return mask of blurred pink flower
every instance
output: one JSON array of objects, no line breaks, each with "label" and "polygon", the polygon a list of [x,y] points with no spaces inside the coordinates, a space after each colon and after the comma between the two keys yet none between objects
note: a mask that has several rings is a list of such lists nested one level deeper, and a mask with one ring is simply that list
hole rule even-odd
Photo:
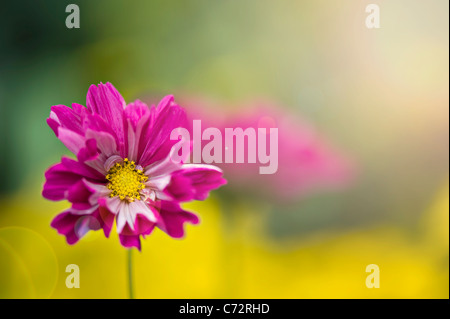
[{"label": "blurred pink flower", "polygon": [[173,160],[172,147],[178,141],[171,141],[169,137],[172,130],[179,127],[186,127],[186,118],[184,110],[175,103],[172,96],[167,96],[161,100],[157,107],[150,107],[138,100],[127,105],[121,95],[111,83],[90,86],[87,96],[87,107],[73,103],[72,108],[62,105],[53,106],[47,123],[67,148],[76,155],[77,160],[63,157],[61,162],[49,168],[45,174],[46,179],[42,193],[45,198],[52,200],[68,200],[72,205],[69,209],[57,216],[50,224],[61,234],[65,235],[68,244],[74,244],[89,230],[103,229],[105,236],[108,237],[115,221],[121,244],[125,247],[141,248],[140,237],[150,234],[156,225],[172,237],[181,238],[184,234],[183,223],[188,222],[195,224],[199,221],[197,216],[182,209],[179,202],[205,199],[211,190],[218,188],[225,183],[220,169],[211,165],[192,165]]},{"label": "blurred pink flower", "polygon": [[213,163],[223,169],[224,176],[230,181],[226,191],[250,192],[258,196],[274,200],[291,200],[300,199],[313,193],[340,189],[346,187],[354,178],[356,169],[352,160],[341,151],[331,145],[312,125],[275,105],[267,102],[255,102],[244,104],[233,109],[238,111],[230,111],[226,107],[215,105],[214,109],[211,108],[212,103],[198,99],[186,98],[183,102],[186,108],[190,124],[196,119],[202,119],[202,130],[211,127],[217,127],[223,132],[225,128],[233,128],[240,127],[244,130],[249,127],[254,128],[266,128],[267,135],[270,127],[278,127],[278,169],[276,173],[269,175],[259,175],[259,168],[262,164]]}]

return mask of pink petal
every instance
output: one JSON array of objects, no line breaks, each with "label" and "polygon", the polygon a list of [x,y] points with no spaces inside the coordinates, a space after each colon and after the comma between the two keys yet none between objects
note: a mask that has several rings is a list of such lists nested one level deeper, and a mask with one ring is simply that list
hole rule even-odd
[{"label": "pink petal", "polygon": [[98,218],[98,211],[96,211],[90,215],[81,215],[73,214],[68,210],[56,216],[51,223],[51,226],[57,230],[59,234],[64,235],[68,244],[74,244],[81,238],[90,230],[97,230],[101,228],[100,222]]},{"label": "pink petal", "polygon": [[114,155],[118,155],[119,154],[117,148],[116,142],[113,136],[107,132],[95,131],[88,129],[86,132],[86,138],[91,139],[95,139],[96,141],[96,145],[97,147],[105,158],[108,158]]},{"label": "pink petal", "polygon": [[135,225],[133,229],[127,224],[125,226],[119,236],[120,241],[123,246],[128,248],[132,247],[136,247],[137,249],[141,250],[140,240],[140,236],[146,237],[144,236],[151,234],[157,224],[149,221],[147,217],[141,214],[136,214]]},{"label": "pink petal", "polygon": [[157,226],[170,236],[176,238],[180,238],[184,236],[184,230],[183,225],[187,222],[194,224],[198,224],[200,219],[194,214],[183,210],[178,203],[171,201],[161,201],[161,205],[160,214],[161,218]]},{"label": "pink petal", "polygon": [[129,248],[136,247],[140,252],[141,250],[141,245],[139,235],[119,235],[119,238],[122,245],[123,246],[127,248]]},{"label": "pink petal", "polygon": [[138,100],[134,102],[129,104],[125,110],[125,125],[127,137],[126,142],[126,148],[128,151],[127,157],[131,160],[136,161],[139,159],[146,144],[146,140],[142,138],[143,134],[148,128],[150,122],[150,118],[151,114],[150,109],[146,104]]},{"label": "pink petal", "polygon": [[181,169],[173,173],[170,183],[164,191],[167,194],[177,201],[202,200],[206,199],[210,191],[218,188],[226,183],[226,180],[222,177],[223,173],[220,169],[212,165],[194,164],[184,164]]},{"label": "pink petal", "polygon": [[53,130],[58,137],[58,128],[61,127],[82,135],[83,135],[83,122],[87,114],[87,110],[84,106],[74,103],[71,108],[64,105],[56,105],[51,107],[51,111],[50,116],[47,121],[49,125]]},{"label": "pink petal", "polygon": [[106,198],[101,198],[98,200],[99,208],[99,214],[102,221],[103,226],[103,230],[106,237],[109,237],[114,221],[116,214],[111,212],[107,207]]},{"label": "pink petal", "polygon": [[59,127],[58,130],[58,137],[63,144],[75,155],[79,155],[78,154],[85,144],[86,140],[84,136],[85,135],[80,135],[80,134],[63,127]]},{"label": "pink petal", "polygon": [[67,198],[72,204],[73,209],[80,210],[87,210],[92,207],[89,201],[90,196],[96,191],[89,188],[85,183],[83,179],[74,184],[68,189]]},{"label": "pink petal", "polygon": [[61,162],[68,170],[72,172],[81,176],[85,176],[86,178],[91,179],[96,181],[100,181],[104,182],[106,180],[105,179],[104,175],[100,173],[96,170],[82,163],[67,157],[62,157]]},{"label": "pink petal", "polygon": [[52,166],[46,171],[45,176],[46,180],[44,184],[42,195],[46,198],[52,200],[58,200],[67,199],[69,188],[71,187],[84,178],[93,182],[100,182],[104,181],[104,176],[100,174],[93,169],[81,163],[71,159],[63,157],[61,162]]},{"label": "pink petal", "polygon": [[43,187],[42,196],[47,199],[56,201],[66,199],[68,189],[82,178],[81,176],[72,172],[65,167],[61,162],[50,167],[45,173],[45,178],[46,180]]},{"label": "pink petal", "polygon": [[179,106],[173,102],[173,96],[166,96],[160,103],[157,108],[151,108],[151,121],[149,126],[143,137],[147,142],[142,152],[142,156],[137,162],[144,167],[156,161],[164,159],[170,153],[171,147],[179,141],[170,141],[170,135],[173,129],[180,127],[187,127],[187,121],[185,111]]},{"label": "pink petal", "polygon": [[87,108],[91,111],[101,116],[105,122],[109,124],[115,135],[117,137],[118,147],[121,152],[124,152],[125,140],[124,129],[123,112],[126,104],[123,98],[110,82],[104,84],[100,83],[98,86],[94,85],[91,85],[88,91],[87,98]]}]

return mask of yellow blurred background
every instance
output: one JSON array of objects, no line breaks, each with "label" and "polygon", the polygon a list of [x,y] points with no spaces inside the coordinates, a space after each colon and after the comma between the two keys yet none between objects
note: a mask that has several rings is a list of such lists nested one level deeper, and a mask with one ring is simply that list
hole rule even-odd
[{"label": "yellow blurred background", "polygon": [[[142,253],[134,251],[134,278],[136,298],[448,298],[448,268],[449,206],[448,185],[441,189],[422,217],[415,236],[407,229],[389,225],[375,226],[344,232],[335,231],[319,232],[300,241],[293,239],[274,242],[263,233],[261,211],[245,205],[238,207],[237,211],[242,214],[232,232],[222,228],[220,207],[214,198],[188,205],[189,209],[200,212],[202,224],[188,228],[188,236],[182,240],[173,240],[159,230],[143,241]],[[2,225],[18,225],[13,227],[5,227],[0,230],[0,283],[2,288],[0,298],[128,298],[126,253],[115,236],[107,240],[101,232],[90,233],[76,245],[70,247],[48,225],[52,216],[65,206],[47,202],[36,196],[30,196],[29,200],[23,201],[20,194],[1,206],[12,214],[7,220],[1,219]],[[367,289],[365,266],[374,263],[380,267],[380,288]],[[67,289],[65,282],[70,273],[64,271],[70,263],[80,267],[80,288]]]},{"label": "yellow blurred background", "polygon": [[[173,240],[158,229],[144,241],[142,252],[133,251],[136,298],[449,298],[449,265],[448,110],[449,2],[444,0],[347,1],[256,1],[79,1],[82,27],[70,30],[65,27],[66,7],[70,2],[51,0],[4,4],[0,21],[0,151],[0,298],[127,298],[127,255],[113,232],[108,240],[99,232],[89,234],[72,247],[49,226],[52,218],[68,207],[68,203],[48,202],[40,196],[45,169],[68,153],[45,124],[52,104],[84,103],[89,84],[111,81],[130,103],[135,98],[200,95],[229,106],[226,111],[232,112],[244,101],[255,98],[276,101],[289,116],[305,119],[311,127],[354,160],[358,173],[354,183],[338,190],[318,190],[311,196],[301,196],[288,203],[260,201],[237,191],[230,203],[220,190],[204,202],[189,203],[185,207],[200,214],[201,224],[187,227],[187,236],[182,240]],[[367,29],[365,6],[375,2],[380,6],[381,29]],[[65,283],[69,263],[80,266],[80,288],[67,289]],[[366,267],[374,263],[380,268],[380,288],[366,288]],[[230,182],[223,191],[234,192]]]}]

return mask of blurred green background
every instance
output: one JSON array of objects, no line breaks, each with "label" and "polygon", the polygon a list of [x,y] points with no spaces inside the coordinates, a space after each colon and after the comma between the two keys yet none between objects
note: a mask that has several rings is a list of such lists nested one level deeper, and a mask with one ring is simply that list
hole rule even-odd
[{"label": "blurred green background", "polygon": [[[44,170],[68,152],[45,124],[52,104],[84,103],[89,84],[110,81],[129,101],[151,97],[153,103],[166,94],[204,96],[229,106],[229,112],[242,101],[255,98],[275,101],[293,116],[301,116],[354,160],[359,174],[350,187],[333,192],[323,191],[286,205],[261,205],[242,193],[234,203],[231,223],[218,191],[205,202],[186,206],[200,213],[202,224],[188,228],[186,240],[173,240],[158,230],[143,242],[143,253],[135,253],[136,297],[167,298],[207,298],[212,297],[259,298],[448,298],[448,249],[449,28],[448,1],[359,1],[263,1],[259,0],[229,1],[47,1],[4,2],[0,15],[0,108],[1,128],[0,151],[0,297],[117,298],[127,297],[125,252],[116,238],[106,239],[100,234],[92,233],[75,246],[69,246],[49,225],[52,218],[69,204],[48,202],[40,197]],[[65,285],[65,266],[78,263],[81,273],[81,289],[68,289]],[[381,7],[381,29],[367,29],[365,6],[373,2]],[[374,263],[381,267],[380,289],[368,289],[365,285],[365,266]],[[67,29],[65,8],[71,2],[80,6],[81,29]]]}]

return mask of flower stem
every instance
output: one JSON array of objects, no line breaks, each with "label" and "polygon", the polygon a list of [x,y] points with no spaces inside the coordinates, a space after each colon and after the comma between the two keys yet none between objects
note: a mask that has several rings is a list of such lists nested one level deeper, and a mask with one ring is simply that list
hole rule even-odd
[{"label": "flower stem", "polygon": [[133,262],[132,253],[133,253],[132,249],[128,249],[128,285],[129,299],[134,299],[133,278]]}]

